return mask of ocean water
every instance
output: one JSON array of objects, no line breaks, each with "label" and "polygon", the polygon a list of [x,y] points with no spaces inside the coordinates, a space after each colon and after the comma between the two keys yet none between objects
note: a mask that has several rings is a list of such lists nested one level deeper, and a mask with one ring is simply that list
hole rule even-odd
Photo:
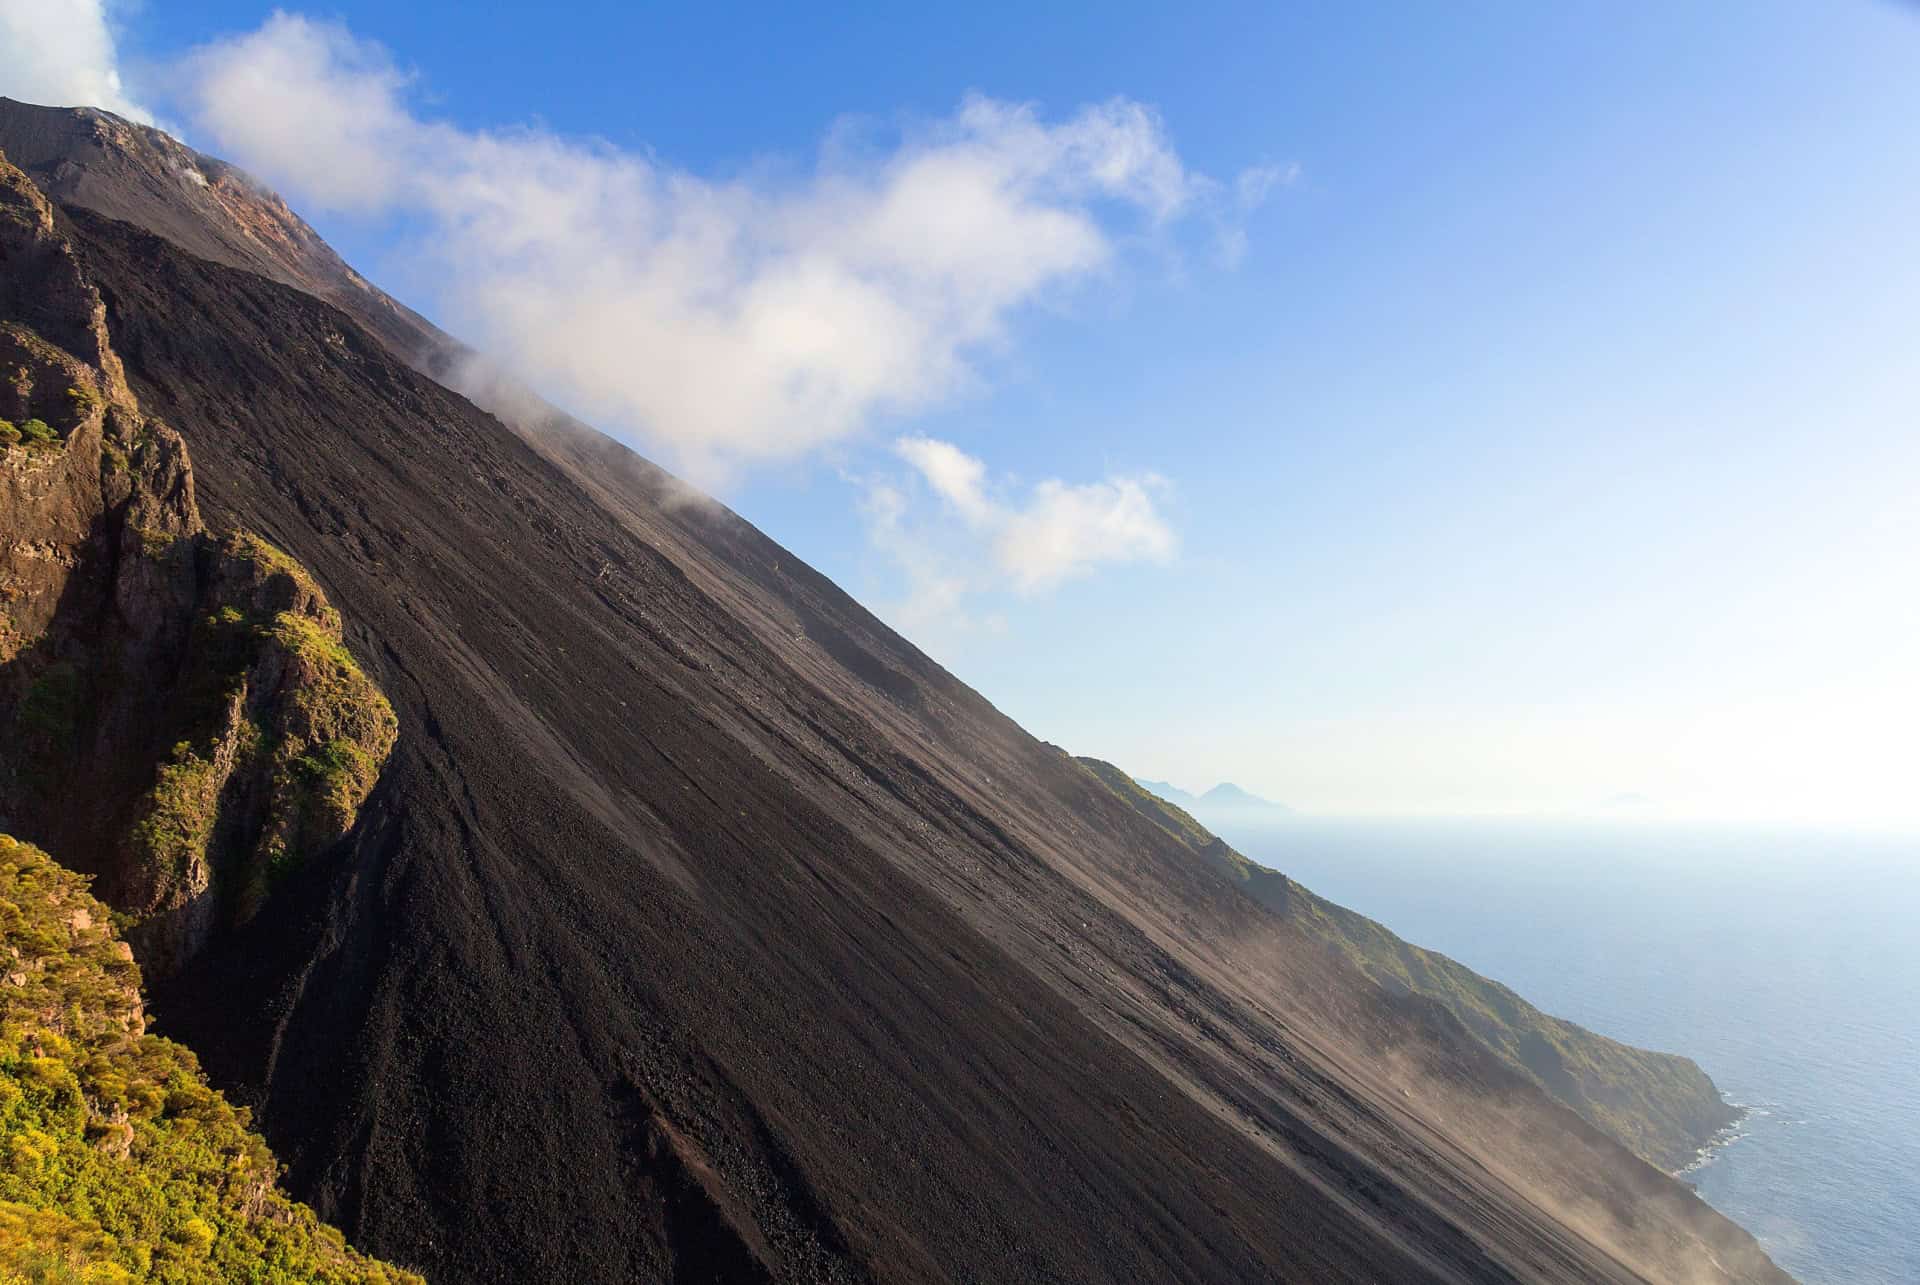
[{"label": "ocean water", "polygon": [[1492,821],[1431,823],[1314,820],[1250,827],[1221,822],[1220,832],[1249,856],[1291,875],[1322,895],[1374,917],[1408,940],[1443,952],[1512,987],[1543,1009],[1627,1042],[1691,1055],[1748,1114],[1731,1143],[1715,1150],[1687,1177],[1708,1201],[1752,1232],[1781,1266],[1809,1285],[1920,1285],[1920,838]]}]

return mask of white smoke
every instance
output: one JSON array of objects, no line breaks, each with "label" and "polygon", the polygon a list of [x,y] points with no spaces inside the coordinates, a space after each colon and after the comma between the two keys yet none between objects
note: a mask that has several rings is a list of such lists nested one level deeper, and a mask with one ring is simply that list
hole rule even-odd
[{"label": "white smoke", "polygon": [[118,53],[103,0],[0,0],[0,93],[23,102],[54,106],[96,106],[140,122],[151,122],[150,114],[128,96],[121,82]]},{"label": "white smoke", "polygon": [[[422,118],[408,103],[408,78],[385,51],[334,25],[278,13],[255,32],[204,48],[189,62],[185,104],[209,145],[311,207],[409,219],[430,229],[418,247],[433,301],[451,328],[584,417],[667,453],[684,470],[711,481],[744,464],[798,455],[857,434],[878,415],[914,412],[972,381],[972,361],[1002,341],[1015,311],[1110,268],[1121,232],[1162,236],[1194,214],[1226,247],[1244,197],[1268,185],[1264,170],[1221,185],[1185,168],[1152,110],[1119,98],[1051,122],[1030,106],[969,96],[951,118],[905,130],[882,149],[853,147],[838,133],[801,179],[699,177],[631,152],[533,130],[476,133]],[[1066,568],[1086,559],[1072,535],[1078,516],[1010,528],[1006,539]],[[1136,496],[1090,497],[1065,493],[1040,498],[1048,508],[1140,507]]]}]

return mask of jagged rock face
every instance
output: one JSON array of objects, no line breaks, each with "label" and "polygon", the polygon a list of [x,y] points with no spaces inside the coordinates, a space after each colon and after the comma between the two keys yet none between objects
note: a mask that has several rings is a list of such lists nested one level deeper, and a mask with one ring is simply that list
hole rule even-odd
[{"label": "jagged rock face", "polygon": [[[14,425],[44,424],[52,434],[0,444],[0,664],[6,668],[0,696],[15,708],[14,750],[0,771],[0,795],[17,809],[34,784],[21,776],[65,755],[78,733],[87,669],[104,635],[115,635],[114,659],[139,671],[150,653],[178,643],[191,593],[188,552],[183,545],[202,529],[184,446],[171,430],[142,416],[106,338],[103,303],[83,274],[44,197],[0,156],[0,260],[7,268],[0,293],[10,310],[0,321],[0,398]],[[125,728],[103,724],[94,731],[117,740]]]},{"label": "jagged rock face", "polygon": [[[105,332],[104,306],[74,258],[45,196],[0,156],[0,422],[0,518],[8,538],[0,545],[0,663],[12,663],[29,641],[44,636],[65,597],[86,592],[73,578],[99,578],[101,564],[119,559],[118,536],[130,530],[163,540],[189,535],[201,526],[178,436],[140,416]],[[129,595],[160,590],[150,575],[128,585]],[[53,436],[22,438],[20,427],[44,424]]]},{"label": "jagged rock face", "polygon": [[45,197],[0,156],[1,371],[18,421],[46,425],[48,433],[0,445],[0,723],[9,751],[0,757],[0,819],[57,847],[76,865],[99,876],[101,891],[135,922],[130,934],[151,970],[164,976],[198,952],[219,925],[245,922],[284,872],[345,834],[393,742],[393,712],[340,645],[340,620],[310,576],[287,556],[252,536],[206,532],[196,504],[190,459],[179,435],[141,412],[107,336],[104,304],[82,270]]},{"label": "jagged rock face", "polygon": [[[124,402],[128,397],[120,365],[105,337],[104,307],[56,230],[53,209],[43,194],[17,168],[0,161],[0,310],[9,321],[17,348],[7,356],[30,366],[26,374],[9,369],[10,409],[15,419],[24,419],[37,408],[58,415],[64,409],[57,394],[65,390],[57,377],[63,364],[78,363],[65,373],[80,374],[90,365],[109,396]],[[42,343],[31,343],[35,332]]]},{"label": "jagged rock face", "polygon": [[219,924],[245,925],[280,878],[348,832],[393,744],[398,727],[390,706],[341,645],[339,618],[304,569],[254,537],[232,535],[196,541],[200,575],[187,647],[174,682],[174,723],[184,736],[161,754],[153,786],[134,800],[106,890],[116,906],[139,919],[131,935],[151,970],[170,973],[196,955]]}]

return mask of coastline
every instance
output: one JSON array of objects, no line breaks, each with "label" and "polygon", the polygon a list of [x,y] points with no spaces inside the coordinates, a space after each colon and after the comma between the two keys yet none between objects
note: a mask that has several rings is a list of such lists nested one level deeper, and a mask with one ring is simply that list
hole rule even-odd
[{"label": "coastline", "polygon": [[1692,1159],[1681,1168],[1671,1171],[1670,1176],[1687,1183],[1690,1188],[1696,1185],[1688,1178],[1711,1163],[1721,1152],[1749,1135],[1742,1127],[1753,1115],[1753,1106],[1723,1098],[1727,1106],[1736,1112],[1732,1119],[1718,1129],[1696,1150]]}]

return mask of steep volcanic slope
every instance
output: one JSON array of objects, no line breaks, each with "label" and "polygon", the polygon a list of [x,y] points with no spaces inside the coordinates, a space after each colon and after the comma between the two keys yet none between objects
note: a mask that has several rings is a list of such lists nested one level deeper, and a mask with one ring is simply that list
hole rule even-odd
[{"label": "steep volcanic slope", "polygon": [[594,496],[486,415],[401,365],[350,319],[313,299],[72,209],[132,383],[188,437],[209,516],[262,530],[312,568],[347,614],[350,640],[398,707],[401,741],[346,848],[291,880],[257,918],[158,996],[161,1016],[257,1102],[296,1188],[370,1246],[448,1279],[700,1278],[1077,1279],[1777,1279],[1748,1237],[1483,1054],[1434,1006],[1393,999],[1277,919],[1049,747],[1036,743],[817,577],[723,510],[685,503],[643,462],[581,439],[617,463]]},{"label": "steep volcanic slope", "polygon": [[267,276],[341,306],[408,360],[452,343],[429,323],[365,281],[279,198],[227,163],[188,148],[164,132],[97,109],[38,106],[0,97],[0,150],[55,200],[149,228],[197,256]]},{"label": "steep volcanic slope", "polygon": [[1085,757],[1078,761],[1108,788],[1203,859],[1216,864],[1257,900],[1347,958],[1375,982],[1396,993],[1416,992],[1440,1002],[1488,1049],[1568,1106],[1651,1162],[1673,1171],[1686,1166],[1716,1133],[1739,1118],[1696,1064],[1687,1058],[1630,1047],[1541,1012],[1515,993],[1448,957],[1407,943],[1381,924],[1324,899],[1279,872],[1258,865],[1209,832],[1190,813],[1136,781],[1115,765]]}]

